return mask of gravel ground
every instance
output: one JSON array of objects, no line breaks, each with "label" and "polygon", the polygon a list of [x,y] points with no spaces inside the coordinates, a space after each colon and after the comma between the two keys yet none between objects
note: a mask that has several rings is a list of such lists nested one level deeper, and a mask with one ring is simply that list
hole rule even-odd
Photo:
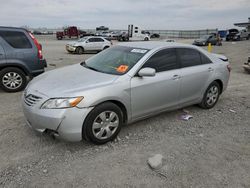
[{"label": "gravel ground", "polygon": [[[102,146],[96,146],[86,142],[70,143],[54,140],[49,136],[36,134],[26,126],[20,103],[21,93],[8,94],[0,91],[0,172],[0,187],[98,187],[102,188],[121,187],[151,187],[220,187],[245,188],[250,187],[250,86],[249,75],[243,72],[242,65],[250,54],[250,41],[243,41],[235,43],[225,42],[222,47],[214,47],[212,52],[225,54],[230,60],[233,69],[227,91],[222,95],[218,103],[213,109],[203,110],[196,106],[185,107],[194,118],[188,121],[183,121],[178,118],[184,111],[179,110],[162,114],[124,127],[116,141]],[[62,66],[79,63],[93,54],[76,55],[66,54],[64,45],[67,41],[58,41],[51,37],[38,37],[44,48],[44,55],[50,65],[47,69],[52,69]],[[163,166],[159,171],[152,171],[147,164],[148,158],[158,153],[164,155]]]}]

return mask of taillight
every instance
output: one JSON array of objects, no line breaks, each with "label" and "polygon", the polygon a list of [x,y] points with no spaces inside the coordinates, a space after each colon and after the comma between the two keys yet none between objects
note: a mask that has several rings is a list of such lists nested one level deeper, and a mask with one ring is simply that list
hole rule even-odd
[{"label": "taillight", "polygon": [[37,40],[33,35],[33,33],[32,35],[29,31],[29,34],[36,46],[38,51],[38,55],[37,53],[39,59],[43,59],[42,51],[42,47],[41,46]]},{"label": "taillight", "polygon": [[230,65],[227,65],[227,68],[230,73],[232,69]]}]

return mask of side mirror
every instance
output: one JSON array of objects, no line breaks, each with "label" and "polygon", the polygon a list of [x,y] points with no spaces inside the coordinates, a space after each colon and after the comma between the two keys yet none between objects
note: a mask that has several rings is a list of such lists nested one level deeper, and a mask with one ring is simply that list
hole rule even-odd
[{"label": "side mirror", "polygon": [[89,43],[88,39],[85,43]]},{"label": "side mirror", "polygon": [[142,77],[151,77],[155,76],[156,70],[155,69],[146,67],[147,68],[142,68],[138,73],[139,76]]}]

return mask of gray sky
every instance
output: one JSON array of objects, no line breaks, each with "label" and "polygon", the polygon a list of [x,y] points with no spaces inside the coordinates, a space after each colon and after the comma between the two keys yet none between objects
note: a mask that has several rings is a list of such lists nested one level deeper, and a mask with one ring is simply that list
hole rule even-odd
[{"label": "gray sky", "polygon": [[239,22],[246,22],[250,14],[250,0],[149,0],[90,0],[0,0],[0,25],[9,26],[22,26],[26,25],[32,27],[61,27],[67,25],[75,25],[84,28],[96,28],[97,26],[104,25],[114,29],[126,29],[128,24],[136,24],[146,29],[200,29],[215,28],[224,29],[234,27],[232,23]]}]

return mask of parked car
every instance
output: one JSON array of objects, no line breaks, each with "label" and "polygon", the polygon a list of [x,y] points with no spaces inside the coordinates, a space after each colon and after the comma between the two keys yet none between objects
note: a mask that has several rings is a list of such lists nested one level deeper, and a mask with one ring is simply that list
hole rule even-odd
[{"label": "parked car", "polygon": [[249,40],[250,36],[250,34],[247,30],[244,30],[240,31],[237,35],[236,33],[237,38],[236,36],[237,40],[245,40],[243,39]]},{"label": "parked car", "polygon": [[110,37],[113,39],[117,39],[120,33],[121,32],[116,31],[112,31]]},{"label": "parked car", "polygon": [[154,38],[160,38],[160,34],[156,33],[153,34],[149,37]]},{"label": "parked car", "polygon": [[217,43],[217,39],[215,35],[213,34],[209,35],[205,35],[198,39],[194,40],[193,45],[202,46],[207,46],[210,42],[211,44],[212,45],[216,45]]},{"label": "parked car", "polygon": [[239,30],[237,29],[230,29],[227,31],[226,40],[227,41],[235,41],[240,40]]},{"label": "parked car", "polygon": [[118,41],[128,41],[129,39],[129,37],[128,32],[124,31],[121,31],[119,35],[118,33],[118,38],[117,36]]},{"label": "parked car", "polygon": [[23,90],[25,88],[28,81],[28,76],[30,80],[35,76],[36,76],[44,72],[44,68],[47,66],[46,61],[43,57],[42,52],[42,47],[37,40],[31,33],[26,30],[21,28],[7,27],[0,27],[0,86],[4,91],[11,92],[15,92]]},{"label": "parked car", "polygon": [[50,71],[34,79],[25,90],[22,100],[23,111],[27,120],[27,124],[35,130],[41,132],[47,131],[56,137],[69,141],[79,141],[83,138],[97,144],[103,144],[114,139],[117,135],[124,124],[131,123],[143,119],[161,112],[181,108],[194,104],[199,104],[202,108],[209,109],[214,107],[223,91],[227,88],[230,72],[229,63],[225,56],[212,54],[196,46],[176,43],[156,42],[131,42],[129,43],[121,43],[94,56],[82,63]]},{"label": "parked car", "polygon": [[71,53],[83,54],[86,51],[100,51],[104,50],[108,48],[112,45],[111,41],[108,40],[103,37],[91,36],[87,36],[89,37],[84,37],[80,39],[77,41],[70,42],[67,44],[66,45],[66,50]]}]

